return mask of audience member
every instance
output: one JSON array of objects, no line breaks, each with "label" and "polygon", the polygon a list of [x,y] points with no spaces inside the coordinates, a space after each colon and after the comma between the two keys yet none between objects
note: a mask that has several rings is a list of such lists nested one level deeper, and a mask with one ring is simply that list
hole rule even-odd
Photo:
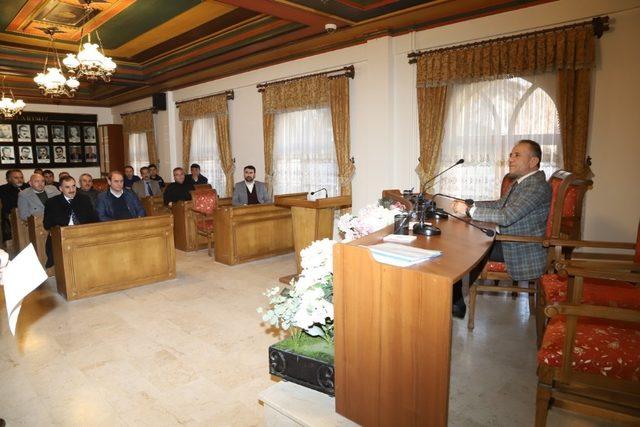
[{"label": "audience member", "polygon": [[194,191],[194,184],[186,179],[184,168],[176,167],[173,171],[174,182],[167,186],[163,194],[164,204],[169,206],[178,201],[186,201],[191,200],[190,191]]},{"label": "audience member", "polygon": [[165,183],[162,177],[158,175],[158,172],[157,167],[154,163],[149,165],[150,179],[151,179],[158,182],[159,186],[161,189],[165,187]]},{"label": "audience member", "polygon": [[54,185],[45,185],[44,177],[40,174],[34,173],[30,178],[29,182],[30,188],[27,188],[20,192],[18,196],[18,213],[20,218],[25,222],[30,215],[42,215],[44,212],[44,208],[47,200],[61,193]]},{"label": "audience member", "polygon": [[191,174],[187,175],[186,180],[189,181],[195,185],[196,184],[206,184],[208,183],[208,179],[204,176],[200,174],[200,167],[198,164],[194,163],[190,165],[190,170]]},{"label": "audience member", "polygon": [[59,183],[54,180],[54,172],[48,169],[44,170],[42,174],[45,180],[45,185],[52,185],[59,189]]},{"label": "audience member", "polygon": [[128,165],[124,167],[124,188],[131,190],[134,183],[140,180],[140,179],[141,178],[134,174],[134,170],[132,166]]},{"label": "audience member", "polygon": [[93,180],[91,174],[85,173],[79,176],[79,188],[77,189],[78,193],[87,196],[90,200],[92,205],[95,209],[97,202],[97,197],[99,192],[93,188]]},{"label": "audience member", "polygon": [[11,169],[6,172],[6,184],[0,186],[0,200],[2,204],[1,216],[2,228],[2,237],[3,241],[11,240],[12,234],[10,219],[10,214],[12,209],[17,207],[19,193],[27,187],[24,181],[23,173],[18,169]]},{"label": "audience member", "polygon": [[235,184],[232,200],[233,206],[242,205],[261,204],[270,203],[270,198],[265,184],[255,180],[255,166],[249,165],[244,167],[244,180]]},{"label": "audience member", "polygon": [[58,175],[58,182],[61,182],[62,178],[67,176],[71,176],[69,172],[65,171],[60,171]]},{"label": "audience member", "polygon": [[140,170],[141,180],[134,183],[132,189],[135,194],[140,198],[159,195],[161,192],[160,187],[158,182],[150,179],[150,174],[149,167],[142,167]]},{"label": "audience member", "polygon": [[130,190],[124,187],[124,175],[118,171],[111,171],[108,176],[109,188],[104,192],[99,194],[97,200],[97,213],[100,221],[106,221],[136,218],[145,216],[145,212],[141,203],[137,196]]},{"label": "audience member", "polygon": [[36,174],[44,175],[43,174],[43,170],[40,168],[36,168],[33,173]]},{"label": "audience member", "polygon": [[[44,211],[43,225],[46,230],[50,230],[56,226],[67,226],[91,223],[98,221],[96,213],[88,197],[78,193],[77,194],[75,178],[67,175],[62,177],[60,183],[60,190],[62,194],[57,195],[47,200]],[[48,237],[46,244],[47,261],[46,266],[48,268],[54,265],[50,236]]]}]

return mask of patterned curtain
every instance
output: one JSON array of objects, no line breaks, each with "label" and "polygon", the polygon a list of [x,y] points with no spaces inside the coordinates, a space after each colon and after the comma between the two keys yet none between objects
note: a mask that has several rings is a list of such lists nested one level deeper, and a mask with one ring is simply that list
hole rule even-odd
[{"label": "patterned curtain", "polygon": [[338,167],[338,175],[341,195],[351,195],[351,182],[356,169],[351,159],[350,148],[350,130],[349,125],[350,121],[349,106],[349,80],[347,75],[329,79],[330,100],[332,127]]},{"label": "patterned curtain", "polygon": [[125,148],[125,164],[129,164],[131,160],[129,157],[129,150],[128,143],[130,134],[146,132],[147,148],[149,156],[149,163],[158,164],[157,149],[156,147],[153,114],[151,109],[139,112],[122,115],[124,139],[126,147]]}]

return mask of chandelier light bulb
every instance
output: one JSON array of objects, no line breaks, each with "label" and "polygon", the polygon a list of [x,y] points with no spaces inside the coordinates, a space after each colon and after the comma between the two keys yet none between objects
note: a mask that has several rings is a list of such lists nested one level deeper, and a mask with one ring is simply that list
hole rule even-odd
[{"label": "chandelier light bulb", "polygon": [[71,77],[66,81],[66,85],[73,91],[74,91],[78,88],[80,84],[79,82],[75,77]]},{"label": "chandelier light bulb", "polygon": [[80,63],[74,54],[69,53],[66,56],[62,61],[65,66],[70,69],[70,71],[76,68],[80,65]]}]

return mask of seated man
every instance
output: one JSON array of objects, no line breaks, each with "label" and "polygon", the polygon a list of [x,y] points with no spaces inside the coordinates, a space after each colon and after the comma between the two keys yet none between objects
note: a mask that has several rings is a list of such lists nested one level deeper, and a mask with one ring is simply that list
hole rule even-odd
[{"label": "seated man", "polygon": [[187,175],[186,179],[195,185],[196,184],[206,184],[208,183],[208,179],[204,176],[200,174],[200,167],[198,164],[195,163],[191,164],[190,169],[191,174]]},{"label": "seated man", "polygon": [[53,171],[46,169],[48,170],[44,170],[42,174],[45,180],[45,185],[52,185],[56,187],[57,188],[59,188],[59,183],[54,180],[54,175]]},{"label": "seated man", "polygon": [[186,180],[185,172],[183,168],[177,166],[173,171],[174,182],[167,186],[163,194],[164,204],[170,206],[171,206],[178,201],[186,201],[191,200],[190,191],[194,191],[194,184]]},{"label": "seated man", "polygon": [[141,180],[134,182],[132,189],[135,194],[140,198],[159,195],[161,192],[159,184],[157,181],[151,180],[149,167],[142,167],[140,170],[141,176]]},{"label": "seated man", "polygon": [[[458,200],[453,205],[454,213],[465,214],[475,220],[497,223],[499,233],[524,236],[544,236],[551,203],[552,192],[543,171],[539,170],[542,153],[540,145],[532,140],[520,140],[511,151],[509,158],[509,172],[516,180],[507,194],[497,201],[477,201],[470,207]],[[489,260],[504,262],[511,277],[516,281],[525,281],[539,278],[544,272],[547,261],[547,253],[541,243],[521,243],[496,241],[489,256]],[[466,309],[462,295],[461,286],[454,286],[454,315],[458,308],[462,318]],[[470,277],[471,281],[476,279]]]},{"label": "seated man", "polygon": [[149,165],[150,179],[151,179],[158,182],[159,186],[161,189],[165,187],[165,183],[162,177],[158,175],[158,172],[157,167],[154,163]]},{"label": "seated man", "polygon": [[132,187],[134,182],[140,181],[140,177],[136,175],[134,175],[134,170],[132,166],[128,165],[124,167],[124,188],[129,189],[129,191]]},{"label": "seated man", "polygon": [[91,175],[87,173],[83,173],[79,178],[79,182],[80,188],[77,189],[78,194],[86,195],[90,200],[92,205],[95,209],[97,202],[97,197],[99,192],[93,188],[93,180]]},{"label": "seated man", "polygon": [[23,173],[18,169],[11,169],[6,172],[6,177],[7,183],[0,186],[0,200],[2,204],[1,216],[2,226],[2,241],[12,240],[12,234],[10,218],[10,214],[12,209],[17,207],[19,193],[29,187],[24,182]]},{"label": "seated man", "polygon": [[40,215],[44,214],[44,208],[47,200],[61,193],[57,188],[52,185],[45,185],[44,177],[40,174],[34,173],[30,178],[29,183],[30,187],[20,192],[18,196],[18,213],[20,218],[25,222],[30,215]]},{"label": "seated man", "polygon": [[141,203],[137,196],[130,190],[124,188],[124,175],[118,171],[111,171],[108,176],[109,188],[104,192],[99,194],[97,200],[97,213],[100,221],[106,221],[136,218],[145,216],[145,212]]},{"label": "seated man", "polygon": [[[61,193],[47,200],[44,211],[43,225],[46,230],[50,230],[55,226],[67,226],[97,222],[98,219],[95,211],[88,197],[77,193],[75,179],[70,176],[64,176],[60,182],[60,189]],[[51,238],[48,236],[46,244],[47,261],[46,266],[48,268],[54,265],[51,242]]]},{"label": "seated man", "polygon": [[261,204],[270,203],[271,201],[265,184],[255,180],[255,166],[249,165],[244,167],[244,180],[235,184],[232,200],[232,204],[235,206],[242,205]]}]

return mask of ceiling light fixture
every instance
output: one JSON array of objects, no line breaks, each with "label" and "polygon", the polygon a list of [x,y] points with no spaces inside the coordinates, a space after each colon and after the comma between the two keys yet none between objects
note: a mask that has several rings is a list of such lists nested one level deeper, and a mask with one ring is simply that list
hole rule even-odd
[{"label": "ceiling light fixture", "polygon": [[10,89],[11,98],[5,97],[5,76],[3,76],[2,85],[2,96],[0,99],[0,114],[5,118],[11,118],[17,115],[20,115],[23,109],[27,105],[20,99],[16,100],[11,90]]},{"label": "ceiling light fixture", "polygon": [[[46,57],[42,73],[38,73],[34,80],[43,95],[54,97],[62,96],[73,97],[80,83],[75,77],[66,78],[62,72],[59,56],[53,40],[53,35],[60,32],[56,27],[50,27],[46,28],[39,28],[49,35],[51,45],[47,51]],[[52,49],[58,67],[47,67],[49,54]]]}]

